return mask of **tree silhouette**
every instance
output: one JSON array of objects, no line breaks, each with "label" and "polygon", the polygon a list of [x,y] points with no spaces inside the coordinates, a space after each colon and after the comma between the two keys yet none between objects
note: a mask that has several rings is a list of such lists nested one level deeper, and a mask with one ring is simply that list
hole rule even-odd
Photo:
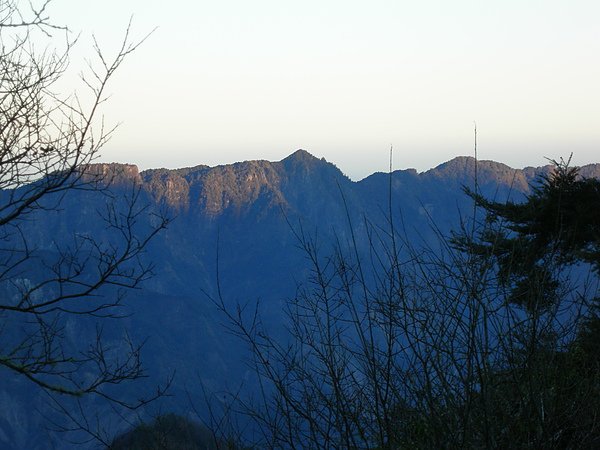
[{"label": "tree silhouette", "polygon": [[[1,0],[0,5],[0,290],[0,367],[29,380],[46,391],[78,397],[85,394],[109,396],[104,388],[143,376],[139,346],[129,341],[116,350],[104,344],[100,327],[91,342],[72,342],[65,338],[65,320],[69,317],[115,317],[124,290],[136,287],[151,275],[152,267],[140,258],[149,242],[168,222],[166,217],[156,217],[151,228],[141,228],[140,221],[149,212],[140,201],[140,190],[133,185],[126,197],[116,198],[108,188],[111,180],[92,164],[115,129],[107,129],[99,114],[108,84],[125,59],[141,42],[131,42],[128,30],[114,58],[108,58],[95,43],[96,61],[82,77],[87,93],[62,96],[55,91],[66,72],[72,44],[67,38],[62,51],[50,51],[53,34],[66,32],[66,28],[52,23],[45,13],[50,0],[38,4]],[[75,233],[70,239],[60,235],[51,243],[38,242],[28,231],[27,224],[41,220],[51,211],[60,212],[61,201],[73,191],[86,191],[102,197],[106,206],[97,219],[110,234],[111,238],[103,241],[93,236]],[[44,39],[47,46],[41,53],[36,51]]]}]

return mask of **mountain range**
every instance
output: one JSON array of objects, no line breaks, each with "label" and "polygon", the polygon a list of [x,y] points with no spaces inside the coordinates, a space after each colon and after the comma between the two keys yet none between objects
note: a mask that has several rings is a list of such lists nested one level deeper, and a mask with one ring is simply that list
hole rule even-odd
[{"label": "mountain range", "polygon": [[[375,174],[356,182],[349,179],[333,164],[300,149],[280,162],[250,161],[214,167],[202,165],[188,168],[139,170],[136,166],[125,164],[97,164],[89,169],[110,179],[109,197],[96,192],[72,191],[63,198],[59,209],[36,212],[35,218],[24,224],[25,233],[39,243],[39,249],[48,252],[74,234],[85,234],[110,242],[111,233],[96,216],[109,199],[122,199],[139,192],[138,202],[147,207],[147,214],[140,216],[141,227],[152,227],[153,214],[160,212],[172,218],[171,224],[152,241],[143,257],[153,265],[153,276],[127,297],[128,317],[107,323],[107,335],[116,342],[125,330],[136,340],[146,340],[143,356],[149,378],[132,390],[138,395],[175,373],[170,396],[158,408],[183,413],[190,410],[190,398],[200,410],[203,404],[203,392],[218,392],[228,389],[251,389],[251,372],[247,365],[247,349],[223,327],[226,321],[211,301],[219,289],[227,304],[259,305],[263,322],[284,336],[284,307],[310,275],[310,265],[299,246],[298,233],[312,237],[325,258],[337,244],[356,247],[359,254],[368,252],[368,230],[371,225],[384,229],[392,221],[400,227],[406,242],[434,246],[439,237],[459,228],[462,220],[473,213],[473,202],[462,190],[466,186],[497,200],[521,201],[539,176],[551,172],[552,165],[514,169],[500,163],[461,156],[422,173],[412,169]],[[18,377],[6,375],[0,393],[0,448],[47,448],[48,436],[42,428],[47,413],[43,394]],[[89,334],[94,322],[68,316],[64,332],[75,341]],[[581,176],[600,178],[600,163],[581,167]],[[122,421],[106,412],[107,427],[123,432]],[[59,448],[69,448],[56,436],[51,438]],[[31,414],[32,405],[43,414]]]}]

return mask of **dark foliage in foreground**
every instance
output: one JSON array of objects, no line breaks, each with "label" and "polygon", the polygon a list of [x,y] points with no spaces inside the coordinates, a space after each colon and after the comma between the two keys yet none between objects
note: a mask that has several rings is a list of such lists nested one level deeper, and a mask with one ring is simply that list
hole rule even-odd
[{"label": "dark foliage in foreground", "polygon": [[357,250],[358,235],[351,222],[345,241],[341,236],[332,253],[323,255],[322,247],[300,227],[296,231],[300,246],[313,266],[309,278],[286,309],[290,339],[286,342],[269,334],[256,311],[228,308],[221,297],[213,299],[227,316],[234,331],[252,348],[257,375],[263,383],[263,395],[237,404],[256,425],[255,444],[262,448],[598,448],[600,444],[600,405],[599,324],[597,304],[600,228],[600,181],[579,178],[577,171],[561,163],[535,187],[522,204],[492,202],[475,191],[468,191],[479,210],[451,240],[439,233],[441,249],[418,248],[401,235],[390,218],[387,230],[365,221],[370,252],[366,255]]},{"label": "dark foliage in foreground", "polygon": [[183,417],[173,414],[160,416],[148,424],[142,423],[132,430],[117,437],[108,448],[112,450],[209,450],[226,447],[219,447],[210,430],[197,423],[191,421]]},{"label": "dark foliage in foreground", "polygon": [[555,170],[549,174],[541,176],[537,184],[532,185],[532,194],[522,203],[490,201],[477,192],[465,190],[486,213],[486,220],[495,226],[481,227],[482,232],[475,238],[466,234],[457,237],[454,242],[463,250],[493,257],[498,264],[500,277],[505,284],[513,283],[511,301],[530,309],[535,308],[537,303],[546,304],[555,301],[560,284],[547,268],[553,258],[561,265],[567,265],[578,261],[590,264],[596,271],[600,273],[600,182],[596,179],[583,179],[579,177],[577,168],[569,167],[568,162],[555,163]]}]

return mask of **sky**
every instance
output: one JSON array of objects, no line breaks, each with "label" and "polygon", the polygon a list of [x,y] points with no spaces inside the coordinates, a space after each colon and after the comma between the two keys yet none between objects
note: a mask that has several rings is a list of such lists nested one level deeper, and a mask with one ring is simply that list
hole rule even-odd
[{"label": "sky", "polygon": [[108,87],[110,98],[102,107],[106,122],[120,127],[102,152],[102,161],[135,163],[141,168],[216,165],[251,159],[281,160],[300,147],[335,164],[356,181],[376,171],[388,171],[390,145],[394,150],[394,168],[426,170],[459,155],[474,155],[474,122],[478,128],[478,158],[501,161],[515,168],[544,165],[547,158],[573,157],[575,165],[600,161],[600,3],[596,0],[408,0],[250,0],[106,0],[99,2],[75,0],[54,0],[48,11],[55,22],[66,24],[79,39],[71,58],[71,70],[81,70],[92,55],[91,34],[108,55],[116,49],[133,15],[132,37],[139,38],[156,29],[137,51],[128,58]]}]

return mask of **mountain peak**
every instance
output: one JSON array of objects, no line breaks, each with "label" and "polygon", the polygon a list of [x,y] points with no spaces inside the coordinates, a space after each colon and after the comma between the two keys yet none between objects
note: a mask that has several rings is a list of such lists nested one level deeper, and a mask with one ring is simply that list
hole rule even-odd
[{"label": "mountain peak", "polygon": [[300,175],[303,177],[311,176],[328,177],[332,177],[331,179],[341,176],[343,178],[347,178],[335,165],[325,160],[325,158],[318,158],[305,150],[299,149],[283,160],[279,163],[288,174],[289,175]]},{"label": "mountain peak", "polygon": [[318,158],[313,155],[307,151],[302,149],[299,149],[287,157],[282,161],[287,162],[302,162],[304,163],[318,161]]},{"label": "mountain peak", "polygon": [[302,149],[301,148],[279,162],[285,167],[292,170],[296,170],[300,169],[304,171],[311,171],[323,169],[330,166],[335,167],[334,165],[326,161],[325,158],[320,158],[316,157],[307,151]]},{"label": "mountain peak", "polygon": [[318,159],[318,158],[305,150],[304,150],[300,148],[293,153],[291,155],[284,159],[284,161],[309,161],[313,160]]}]

